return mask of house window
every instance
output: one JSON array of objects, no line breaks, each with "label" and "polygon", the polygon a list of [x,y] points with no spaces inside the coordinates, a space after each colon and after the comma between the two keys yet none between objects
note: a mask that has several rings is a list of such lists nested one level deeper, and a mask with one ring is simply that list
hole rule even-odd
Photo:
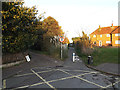
[{"label": "house window", "polygon": [[110,34],[107,34],[107,37],[110,37]]},{"label": "house window", "polygon": [[106,41],[107,44],[111,43],[111,41]]},{"label": "house window", "polygon": [[102,37],[102,35],[99,36]]},{"label": "house window", "polygon": [[96,35],[92,36],[95,37],[96,37]]},{"label": "house window", "polygon": [[116,33],[115,36],[120,36],[120,33]]},{"label": "house window", "polygon": [[120,44],[120,40],[116,40],[115,43],[116,44]]}]

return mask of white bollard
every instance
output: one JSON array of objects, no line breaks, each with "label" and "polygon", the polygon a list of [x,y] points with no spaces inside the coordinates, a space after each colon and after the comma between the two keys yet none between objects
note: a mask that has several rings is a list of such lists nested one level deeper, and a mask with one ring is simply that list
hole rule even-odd
[{"label": "white bollard", "polygon": [[75,62],[75,53],[73,53],[73,62]]}]

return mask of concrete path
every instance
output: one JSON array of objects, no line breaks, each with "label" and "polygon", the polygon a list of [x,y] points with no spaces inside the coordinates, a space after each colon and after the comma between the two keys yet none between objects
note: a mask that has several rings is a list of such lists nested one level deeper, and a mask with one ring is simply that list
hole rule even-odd
[{"label": "concrete path", "polygon": [[96,69],[106,72],[120,75],[120,71],[119,67],[120,69],[120,64],[107,63],[105,63],[100,65],[99,65],[95,67]]},{"label": "concrete path", "polygon": [[[73,63],[72,60],[72,53],[76,51],[72,48],[70,48],[68,53],[69,57],[63,64],[55,64],[55,62],[52,62],[50,58],[50,61],[51,62],[42,63],[41,62],[41,60],[34,62],[23,64],[24,65],[20,66],[22,71],[18,72],[17,74],[10,77],[3,79],[3,88],[11,89],[15,89],[24,88],[28,89],[32,88],[33,89],[37,88],[38,89],[44,88],[55,89],[53,90],[64,88],[79,88],[77,89],[84,88],[119,88],[120,82],[120,78],[118,77],[110,76],[103,74],[102,74],[99,72],[97,72],[88,68],[83,64],[81,60],[77,61]],[[19,71],[20,68],[14,68],[14,67],[11,69],[9,67],[8,71],[9,73],[6,74],[8,74],[10,73],[10,70],[13,70],[14,72],[14,69]],[[36,59],[34,58],[38,59],[37,55],[35,53],[35,57],[32,58]],[[45,58],[42,58],[42,61],[44,62],[45,60],[44,60]],[[42,68],[40,64],[40,63],[44,66]],[[48,56],[47,58],[46,56],[46,61],[47,59],[49,60]],[[4,75],[7,75],[4,73],[3,71]],[[6,68],[5,72],[7,70]],[[44,65],[46,64],[47,66]],[[47,67],[50,66],[52,67]]]}]

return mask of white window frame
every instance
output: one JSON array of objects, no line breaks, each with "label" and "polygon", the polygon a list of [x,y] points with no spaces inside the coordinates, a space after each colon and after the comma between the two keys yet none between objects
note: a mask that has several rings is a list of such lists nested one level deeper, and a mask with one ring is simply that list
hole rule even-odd
[{"label": "white window frame", "polygon": [[120,36],[120,33],[116,33],[115,36]]},{"label": "white window frame", "polygon": [[110,41],[106,41],[107,44],[110,44],[112,42]]},{"label": "white window frame", "polygon": [[102,35],[99,36],[102,37]]},{"label": "white window frame", "polygon": [[96,35],[93,35],[93,37],[96,37]]},{"label": "white window frame", "polygon": [[115,43],[116,44],[120,44],[120,40],[116,40]]},{"label": "white window frame", "polygon": [[107,34],[107,37],[110,37],[110,34]]}]

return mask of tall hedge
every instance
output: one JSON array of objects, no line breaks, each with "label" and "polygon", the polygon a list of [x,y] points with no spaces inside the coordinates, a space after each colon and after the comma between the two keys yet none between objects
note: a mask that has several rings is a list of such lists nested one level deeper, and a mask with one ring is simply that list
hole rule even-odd
[{"label": "tall hedge", "polygon": [[27,49],[34,44],[35,40],[37,39],[37,35],[35,35],[33,34],[37,31],[32,27],[34,26],[36,22],[35,21],[36,17],[35,16],[37,13],[37,11],[35,7],[29,8],[28,8],[24,6],[23,8],[23,2],[2,2],[2,36],[3,34],[2,41],[2,47],[3,53],[14,53],[26,50]]}]

